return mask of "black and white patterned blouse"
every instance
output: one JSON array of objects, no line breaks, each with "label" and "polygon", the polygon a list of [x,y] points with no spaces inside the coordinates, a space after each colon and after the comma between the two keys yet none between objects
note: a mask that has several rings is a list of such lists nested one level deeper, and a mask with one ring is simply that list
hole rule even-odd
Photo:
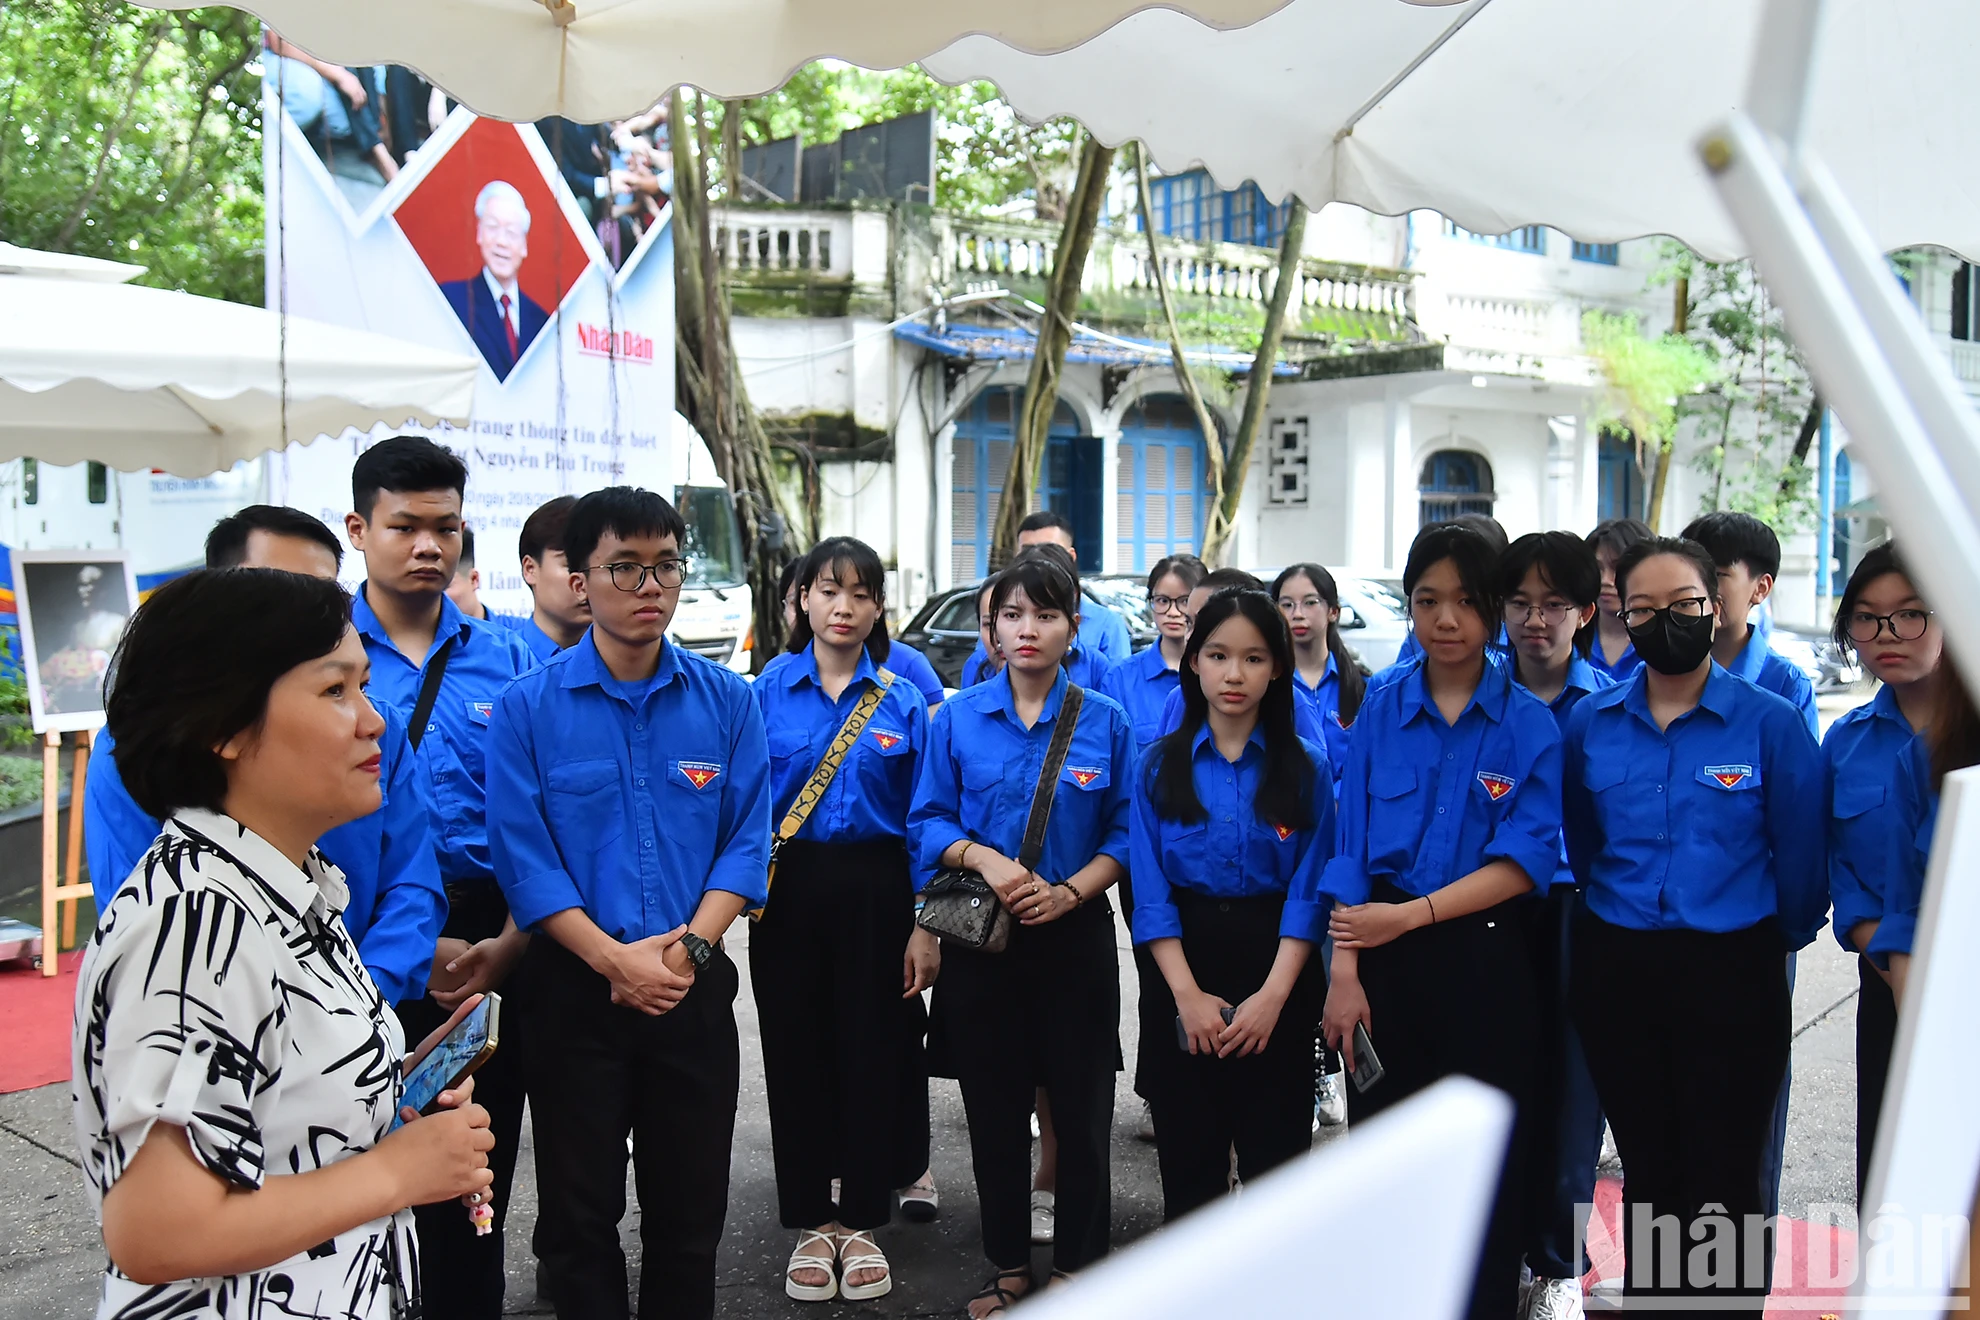
[{"label": "black and white patterned blouse", "polygon": [[[313,851],[302,871],[262,838],[224,815],[190,809],[176,814],[101,915],[79,977],[73,1048],[73,1106],[80,1152],[98,1204],[135,1156],[156,1121],[183,1127],[198,1161],[242,1188],[259,1188],[266,1176],[308,1172],[369,1149],[389,1130],[399,1086],[403,1034],[362,964],[340,918],[347,896],[341,872]],[[410,1210],[351,1230],[264,1271],[147,1287],[106,1268],[97,1316],[386,1319],[416,1294],[417,1262]]]}]

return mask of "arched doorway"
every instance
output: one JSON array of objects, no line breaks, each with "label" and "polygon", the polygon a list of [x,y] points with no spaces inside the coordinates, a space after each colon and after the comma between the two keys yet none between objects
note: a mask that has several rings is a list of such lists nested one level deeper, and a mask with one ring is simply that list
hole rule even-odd
[{"label": "arched doorway", "polygon": [[1598,520],[1621,518],[1643,518],[1645,511],[1642,474],[1638,466],[1634,442],[1629,433],[1603,429],[1598,439]]},{"label": "arched doorway", "polygon": [[1434,452],[1425,461],[1419,477],[1419,522],[1422,527],[1444,522],[1463,514],[1493,515],[1495,499],[1491,466],[1482,455],[1464,450],[1447,449]]},{"label": "arched doorway", "polygon": [[[988,574],[991,546],[1014,439],[1015,415],[1023,390],[1012,387],[996,387],[980,391],[957,420],[952,447],[952,585],[966,584]],[[1082,565],[1097,568],[1100,561],[1101,508],[1098,440],[1082,436],[1073,410],[1062,400],[1055,411],[1034,506],[1063,513],[1075,527],[1075,550]]]},{"label": "arched doorway", "polygon": [[1166,555],[1198,552],[1210,494],[1205,488],[1204,437],[1188,401],[1177,395],[1152,395],[1137,401],[1125,415],[1117,451],[1117,565],[1121,571],[1145,572]]}]

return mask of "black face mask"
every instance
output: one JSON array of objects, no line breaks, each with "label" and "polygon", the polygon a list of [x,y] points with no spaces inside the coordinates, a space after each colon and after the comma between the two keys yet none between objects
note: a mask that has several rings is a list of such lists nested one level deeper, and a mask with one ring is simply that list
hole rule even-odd
[{"label": "black face mask", "polygon": [[1694,672],[1710,654],[1714,629],[1714,616],[1710,612],[1696,618],[1676,615],[1670,606],[1656,611],[1654,617],[1643,625],[1626,627],[1632,645],[1645,664],[1659,673],[1677,675]]}]

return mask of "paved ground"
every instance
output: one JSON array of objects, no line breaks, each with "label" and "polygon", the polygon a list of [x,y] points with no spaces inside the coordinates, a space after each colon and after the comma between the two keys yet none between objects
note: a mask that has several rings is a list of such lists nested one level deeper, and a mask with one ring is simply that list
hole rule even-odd
[{"label": "paved ground", "polygon": [[[0,1097],[0,1318],[87,1316],[93,1305],[101,1248],[74,1152],[67,1085]],[[1783,1212],[1802,1217],[1811,1203],[1849,1202],[1853,1197],[1853,967],[1827,936],[1802,955],[1795,1010],[1795,1087],[1783,1189]],[[961,1102],[953,1083],[937,1080],[933,1096],[934,1162],[943,1193],[942,1214],[932,1226],[893,1225],[879,1235],[900,1280],[891,1297],[850,1308],[863,1315],[902,1317],[952,1315],[986,1273],[979,1251]],[[818,1314],[783,1297],[780,1274],[792,1240],[776,1223],[769,1139],[752,1002],[746,988],[738,1003],[744,1043],[744,1084],[735,1148],[731,1217],[724,1245],[719,1314],[726,1320]],[[1159,1222],[1159,1189],[1153,1149],[1134,1139],[1139,1108],[1123,1085],[1116,1103],[1114,1179],[1114,1237],[1118,1246],[1153,1230]],[[535,1208],[532,1160],[524,1153],[510,1229],[510,1311],[523,1314],[548,1312],[536,1300],[527,1243]],[[1122,1020],[1132,1058],[1134,1016]],[[635,1223],[629,1215],[627,1242],[636,1251]]]}]

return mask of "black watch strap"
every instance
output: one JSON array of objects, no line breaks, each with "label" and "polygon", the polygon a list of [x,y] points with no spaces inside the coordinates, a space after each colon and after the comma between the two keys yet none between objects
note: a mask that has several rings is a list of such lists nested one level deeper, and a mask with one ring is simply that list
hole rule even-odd
[{"label": "black watch strap", "polygon": [[687,953],[696,970],[704,969],[713,956],[714,946],[704,938],[692,932],[688,932],[682,936],[680,943]]}]

